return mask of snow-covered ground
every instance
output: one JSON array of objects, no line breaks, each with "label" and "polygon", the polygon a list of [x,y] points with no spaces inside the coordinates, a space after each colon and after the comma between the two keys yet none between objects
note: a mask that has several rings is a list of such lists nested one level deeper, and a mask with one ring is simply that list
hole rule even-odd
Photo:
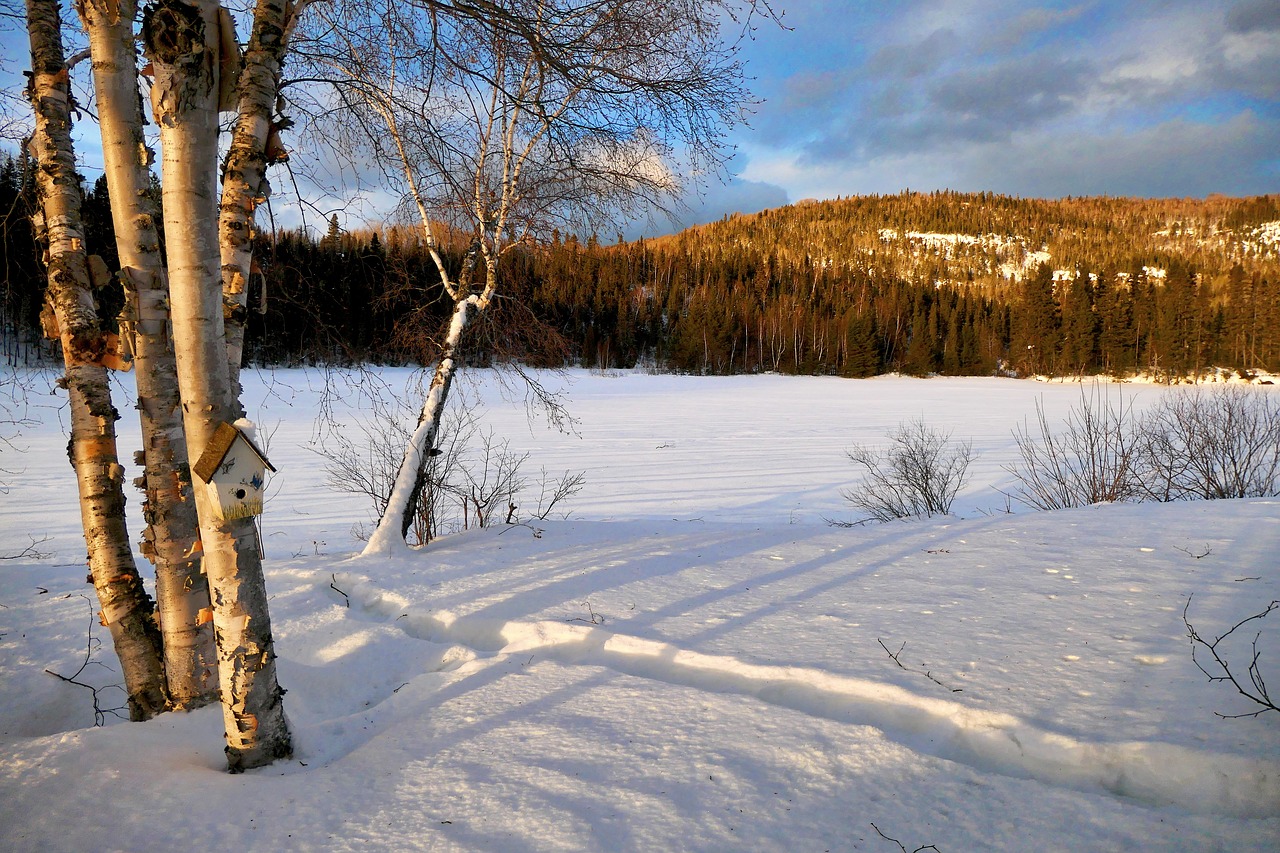
[{"label": "snow-covered ground", "polygon": [[[1182,619],[1185,603],[1198,630],[1214,636],[1280,596],[1280,500],[1121,505],[1036,514],[1008,501],[1013,426],[1032,416],[1039,399],[1054,422],[1079,398],[1079,386],[996,379],[707,378],[571,373],[567,384],[576,435],[528,424],[522,404],[505,401],[487,373],[471,382],[487,424],[531,456],[527,467],[587,472],[569,519],[465,532],[394,558],[360,559],[351,528],[370,519],[361,498],[326,490],[323,459],[313,452],[319,410],[353,430],[362,398],[342,380],[311,371],[247,374],[248,407],[277,469],[262,522],[279,670],[297,743],[295,759],[235,777],[224,773],[218,709],[95,728],[89,693],[43,672],[75,672],[94,626],[58,397],[29,397],[38,418],[0,458],[0,557],[39,552],[0,563],[0,849],[11,850],[797,850],[897,851],[932,844],[942,851],[1274,850],[1280,848],[1280,715],[1222,720],[1253,708],[1194,669]],[[840,495],[856,474],[842,451],[917,416],[971,441],[980,454],[952,518],[840,529],[823,519],[851,517]],[[1280,691],[1280,622],[1274,614],[1259,639],[1262,671]],[[104,686],[119,680],[110,649],[98,648],[82,678]],[[1125,386],[1139,409],[1168,390]],[[1228,655],[1244,668],[1254,629]],[[136,447],[136,425],[126,416],[122,448]],[[408,371],[382,371],[388,384],[404,385]]]}]

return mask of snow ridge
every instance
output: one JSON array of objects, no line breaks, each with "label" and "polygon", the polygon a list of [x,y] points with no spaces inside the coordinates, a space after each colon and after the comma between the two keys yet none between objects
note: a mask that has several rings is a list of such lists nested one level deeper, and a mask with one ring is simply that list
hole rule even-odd
[{"label": "snow ridge", "polygon": [[445,610],[423,611],[388,596],[366,578],[347,573],[335,576],[354,606],[376,618],[395,620],[409,636],[430,642],[461,644],[479,653],[497,657],[540,655],[563,664],[601,667],[632,676],[717,693],[739,695],[841,723],[872,726],[910,749],[981,770],[1056,786],[1129,798],[1154,807],[1176,806],[1195,813],[1264,819],[1280,812],[1280,781],[1270,763],[1157,742],[1090,742],[1038,728],[1012,714],[970,708],[958,702],[921,696],[898,686],[840,675],[814,668],[752,664],[731,657],[685,650],[673,644],[616,633],[595,625],[545,621],[509,621],[457,616]]}]

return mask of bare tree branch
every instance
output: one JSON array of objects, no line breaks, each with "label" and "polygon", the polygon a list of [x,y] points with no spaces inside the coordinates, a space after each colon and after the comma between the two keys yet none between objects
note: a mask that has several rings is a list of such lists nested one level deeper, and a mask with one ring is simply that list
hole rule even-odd
[{"label": "bare tree branch", "polygon": [[[1219,646],[1238,629],[1251,622],[1263,619],[1269,614],[1280,607],[1280,601],[1271,601],[1264,610],[1242,619],[1225,632],[1210,641],[1200,635],[1189,620],[1189,609],[1193,596],[1189,596],[1183,612],[1183,619],[1192,648],[1192,658],[1197,667],[1212,682],[1226,682],[1232,685],[1238,693],[1261,707],[1254,712],[1229,715],[1214,712],[1218,716],[1225,719],[1256,717],[1268,711],[1280,711],[1269,695],[1259,664],[1261,654],[1258,648],[1261,631],[1253,638],[1251,646],[1252,653],[1247,669],[1247,685],[1242,682],[1238,670],[1233,671],[1229,662],[1219,651]],[[1197,647],[1206,650],[1212,659],[1209,669],[1197,656]]]}]

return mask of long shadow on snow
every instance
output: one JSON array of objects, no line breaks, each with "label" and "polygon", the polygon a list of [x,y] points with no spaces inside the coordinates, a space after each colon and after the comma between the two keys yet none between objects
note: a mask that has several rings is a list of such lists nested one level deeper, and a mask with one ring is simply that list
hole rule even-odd
[{"label": "long shadow on snow", "polygon": [[[504,611],[495,605],[459,619],[445,613],[408,613],[399,620],[408,635],[437,642],[460,642],[489,653],[515,655],[535,653],[569,664],[603,666],[622,673],[703,690],[747,696],[805,713],[841,722],[875,726],[909,748],[988,771],[1088,791],[1103,791],[1157,805],[1175,804],[1196,812],[1221,812],[1245,817],[1271,815],[1280,804],[1280,783],[1271,765],[1243,758],[1205,754],[1183,747],[1157,743],[1089,743],[1039,729],[1011,715],[968,708],[955,702],[919,697],[902,688],[803,667],[754,665],[729,656],[686,651],[673,644],[614,633],[600,627],[553,622],[510,622],[480,613]],[[775,536],[751,537],[751,547],[738,537],[737,557],[778,541]],[[721,589],[667,605],[669,612],[687,609],[692,599],[715,600]],[[536,605],[562,601],[568,580],[555,582],[556,595],[542,597]],[[826,557],[809,561],[808,573],[833,562]],[[795,566],[770,573],[777,578],[796,576]],[[581,595],[583,579],[575,577],[572,588]],[[617,567],[608,575],[611,583],[620,580]],[[847,581],[843,575],[826,582],[832,585]]]}]

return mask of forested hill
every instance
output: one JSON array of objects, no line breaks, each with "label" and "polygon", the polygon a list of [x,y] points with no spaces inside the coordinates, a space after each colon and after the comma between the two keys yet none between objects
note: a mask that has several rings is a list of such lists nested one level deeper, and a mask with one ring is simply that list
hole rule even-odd
[{"label": "forested hill", "polygon": [[673,236],[610,248],[557,244],[535,264],[536,298],[569,334],[585,364],[624,364],[649,351],[661,366],[700,372],[784,371],[862,376],[892,370],[913,373],[1126,373],[1149,371],[1175,377],[1213,367],[1274,370],[1280,367],[1280,197],[1143,200],[1102,198],[1027,200],[989,194],[940,193],[861,197],[799,204],[695,227]]},{"label": "forested hill", "polygon": [[968,194],[944,191],[810,201],[750,215],[736,215],[651,242],[651,246],[692,253],[741,250],[790,264],[808,264],[847,269],[882,266],[904,277],[943,284],[991,286],[997,292],[1045,262],[1058,271],[1058,279],[1073,278],[1077,271],[1139,272],[1144,268],[1163,271],[1182,264],[1210,277],[1212,287],[1222,287],[1233,264],[1273,277],[1280,266],[1280,195],[1248,198],[1170,199],[1073,198],[1058,200],[1023,199],[989,193]]},{"label": "forested hill", "polygon": [[[509,357],[531,364],[722,373],[778,372],[864,376],[893,371],[917,374],[1077,374],[1150,372],[1174,379],[1215,368],[1280,371],[1280,196],[1196,200],[1070,199],[1051,201],[938,191],[808,202],[750,215],[736,215],[668,237],[614,245],[553,235],[546,244],[515,247],[504,257],[499,305],[465,345],[471,364]],[[344,233],[335,220],[321,240],[292,230],[258,238],[246,356],[259,363],[343,362],[430,363],[451,309],[415,229],[396,225]],[[0,163],[0,209],[6,210],[3,354],[11,365],[28,358],[38,335],[42,283],[17,168]],[[114,268],[114,247],[104,183],[85,197],[89,247]],[[464,246],[455,240],[444,253],[457,271]],[[108,309],[120,299],[106,288],[98,293]]]}]

